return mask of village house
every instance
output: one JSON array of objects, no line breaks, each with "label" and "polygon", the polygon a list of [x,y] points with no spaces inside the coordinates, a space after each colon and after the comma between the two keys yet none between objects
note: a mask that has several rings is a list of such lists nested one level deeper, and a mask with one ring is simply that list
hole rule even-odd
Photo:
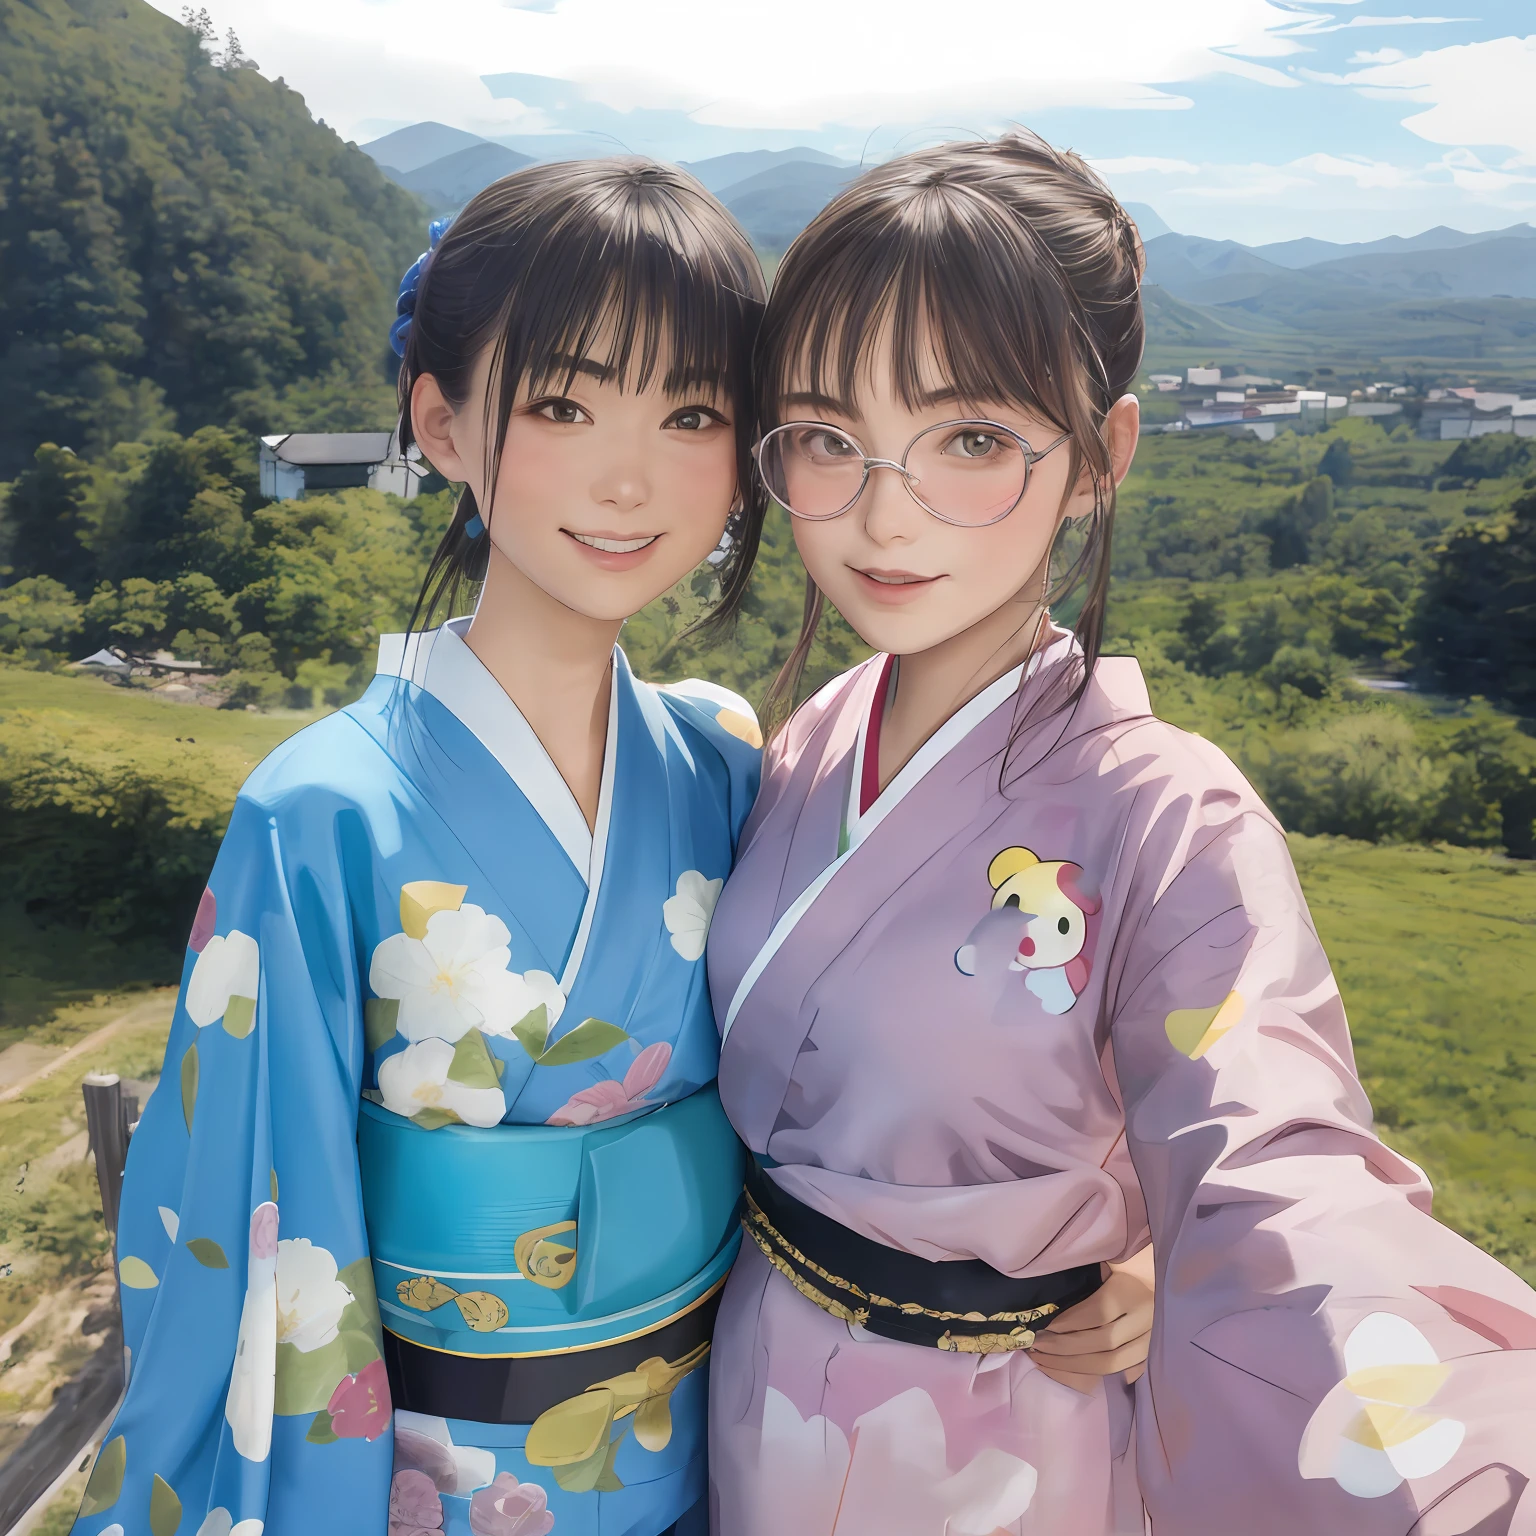
[{"label": "village house", "polygon": [[261,493],[273,499],[291,499],[313,492],[363,487],[413,499],[427,470],[414,446],[403,456],[395,432],[375,432],[279,434],[261,437],[259,456]]}]

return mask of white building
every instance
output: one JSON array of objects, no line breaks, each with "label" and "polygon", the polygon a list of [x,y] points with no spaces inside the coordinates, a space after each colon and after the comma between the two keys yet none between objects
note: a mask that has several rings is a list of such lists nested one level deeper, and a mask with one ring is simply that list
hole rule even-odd
[{"label": "white building", "polygon": [[313,492],[364,487],[412,499],[427,469],[414,446],[402,457],[396,434],[389,432],[358,432],[327,434],[281,434],[262,437],[259,456],[261,494],[274,499],[291,499]]}]

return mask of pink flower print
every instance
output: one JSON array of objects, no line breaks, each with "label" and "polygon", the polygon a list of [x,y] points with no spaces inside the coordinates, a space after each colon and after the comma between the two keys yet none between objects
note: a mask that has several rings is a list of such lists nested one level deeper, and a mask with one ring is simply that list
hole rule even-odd
[{"label": "pink flower print", "polygon": [[413,1470],[429,1476],[439,1492],[452,1492],[457,1485],[458,1471],[451,1451],[443,1444],[428,1436],[397,1424],[394,1436],[394,1464],[397,1471]]},{"label": "pink flower print", "polygon": [[256,1209],[252,1216],[250,1226],[250,1251],[252,1259],[275,1259],[278,1252],[279,1222],[279,1210],[275,1203],[265,1202]]},{"label": "pink flower print", "polygon": [[216,900],[211,888],[205,888],[200,899],[188,941],[188,947],[196,953],[201,953],[214,934],[216,926]]},{"label": "pink flower print", "polygon": [[473,1536],[545,1536],[554,1528],[555,1518],[548,1510],[545,1490],[537,1484],[519,1482],[513,1474],[502,1471],[489,1486],[473,1493],[470,1505],[470,1526]]},{"label": "pink flower print", "polygon": [[577,1092],[545,1122],[551,1126],[585,1126],[627,1113],[646,1104],[645,1094],[660,1081],[670,1060],[672,1048],[668,1042],[659,1042],[643,1049],[631,1065],[622,1082],[607,1080]]},{"label": "pink flower print", "polygon": [[394,1474],[391,1486],[389,1505],[388,1536],[431,1536],[431,1532],[441,1532],[443,1524],[443,1510],[436,1486],[425,1473],[412,1469],[407,1469]]},{"label": "pink flower print", "polygon": [[644,1102],[643,1097],[662,1077],[670,1060],[672,1048],[668,1042],[659,1042],[643,1049],[630,1067],[623,1081],[623,1089],[632,1106]]},{"label": "pink flower print", "polygon": [[392,1407],[385,1365],[382,1360],[375,1360],[357,1374],[343,1378],[334,1391],[327,1406],[332,1422],[332,1430],[339,1438],[359,1438],[370,1442],[378,1438],[388,1426]]}]

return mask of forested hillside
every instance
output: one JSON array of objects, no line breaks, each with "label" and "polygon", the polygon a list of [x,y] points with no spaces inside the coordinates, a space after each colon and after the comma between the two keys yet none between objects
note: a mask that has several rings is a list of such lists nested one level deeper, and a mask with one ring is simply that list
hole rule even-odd
[{"label": "forested hillside", "polygon": [[200,36],[139,0],[0,0],[0,470],[0,480],[17,474],[44,440],[92,453],[169,428],[187,432],[212,423],[267,431],[306,427],[376,426],[388,412],[386,334],[397,278],[422,245],[424,207],[309,113],[300,95],[233,58],[213,59]]}]

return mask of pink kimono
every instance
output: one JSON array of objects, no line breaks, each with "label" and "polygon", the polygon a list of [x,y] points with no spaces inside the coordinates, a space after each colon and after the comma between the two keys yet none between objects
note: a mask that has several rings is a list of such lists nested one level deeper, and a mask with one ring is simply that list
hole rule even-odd
[{"label": "pink kimono", "polygon": [[[1027,1352],[955,1353],[881,1338],[807,1300],[748,1240],[728,1281],[711,1368],[712,1507],[716,1536],[1066,1536],[1152,1531],[1158,1536],[1522,1536],[1536,1529],[1536,1292],[1432,1217],[1425,1176],[1374,1136],[1340,1000],[1275,819],[1219,750],[1156,719],[1134,660],[1104,659],[1075,710],[1042,718],[1018,736],[999,784],[1022,668],[969,702],[864,809],[865,737],[886,659],[878,656],[822,689],[777,741],[709,938],[709,972],[723,1043],[719,1090],[734,1126],[783,1191],[868,1238],[933,1260],[977,1259],[1019,1278],[1125,1257],[1154,1241],[1159,1295],[1148,1371],[1134,1389],[1115,1376],[1085,1396],[1042,1375]],[[1021,710],[1073,664],[1068,635],[1032,663]]]}]

